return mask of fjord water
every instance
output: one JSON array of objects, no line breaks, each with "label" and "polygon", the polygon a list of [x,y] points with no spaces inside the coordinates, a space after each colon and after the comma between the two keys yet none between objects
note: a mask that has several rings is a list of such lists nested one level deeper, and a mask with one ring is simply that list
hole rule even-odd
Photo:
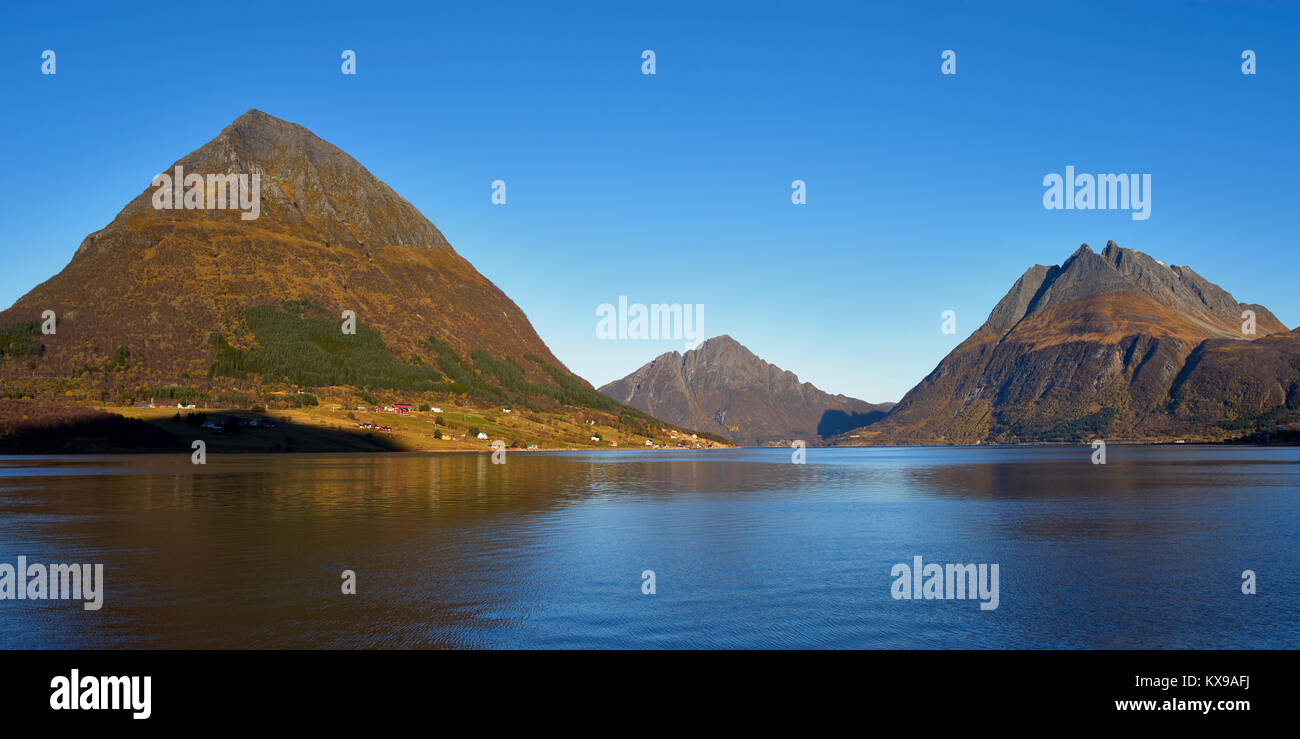
[{"label": "fjord water", "polygon": [[[189,455],[0,457],[0,562],[104,563],[104,607],[92,612],[71,601],[0,601],[0,647],[9,648],[713,648],[1300,648],[1300,448],[1111,445],[1106,465],[1093,465],[1090,447],[809,449],[801,466],[783,448],[680,452],[510,453],[505,465],[493,465],[487,455],[209,455],[206,466],[191,465]],[[978,600],[894,600],[891,567],[920,555],[926,563],[998,563],[999,608],[981,611]],[[356,572],[357,595],[341,594],[341,572]],[[1242,594],[1242,571],[1257,573],[1257,594]],[[642,571],[655,571],[656,594],[642,594]]]}]

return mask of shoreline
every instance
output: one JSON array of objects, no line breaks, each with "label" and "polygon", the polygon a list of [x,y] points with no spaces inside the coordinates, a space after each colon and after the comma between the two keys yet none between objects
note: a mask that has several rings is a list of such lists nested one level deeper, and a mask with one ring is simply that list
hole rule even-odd
[{"label": "shoreline", "polygon": [[[233,447],[216,448],[208,447],[210,453],[250,455],[356,455],[375,454],[391,456],[478,455],[491,455],[494,450],[462,448],[432,449],[325,449],[299,448],[275,450]],[[141,448],[110,447],[92,448],[81,447],[72,449],[40,450],[0,449],[0,459],[9,458],[152,455],[192,454],[192,447],[163,447]],[[586,453],[607,453],[634,452],[647,454],[660,453],[699,453],[762,450],[782,450],[786,448],[769,446],[744,446],[697,448],[647,448],[631,446],[624,448],[596,447],[581,447],[538,449],[506,449],[508,455],[537,455],[579,452]],[[811,448],[844,450],[851,449],[992,449],[1069,447],[1088,449],[1089,444],[1063,442],[1043,442],[1039,443],[965,445],[936,445],[932,444],[853,446],[849,447],[825,446]],[[1278,448],[1300,447],[1300,442],[1290,441],[1261,442],[1231,440],[1180,443],[1136,441],[1108,442],[1109,447],[1213,447]]]},{"label": "shoreline", "polygon": [[[712,449],[791,449],[794,439],[754,444],[727,442],[668,425],[628,427],[608,415],[581,411],[498,410],[445,403],[447,410],[396,413],[376,408],[343,409],[338,406],[283,409],[237,409],[80,405],[36,400],[7,402],[0,417],[0,455],[153,454],[191,453],[200,440],[206,453],[269,453],[337,454],[342,453],[491,454],[495,443],[502,443],[507,452],[643,451],[700,451]],[[1100,438],[1109,446],[1249,446],[1272,447],[1300,445],[1300,431],[1279,429],[1220,439],[1112,439]],[[1090,440],[954,443],[934,441],[911,443],[847,443],[835,439],[809,442],[805,447],[827,449],[868,448],[974,448],[1090,447]]]}]

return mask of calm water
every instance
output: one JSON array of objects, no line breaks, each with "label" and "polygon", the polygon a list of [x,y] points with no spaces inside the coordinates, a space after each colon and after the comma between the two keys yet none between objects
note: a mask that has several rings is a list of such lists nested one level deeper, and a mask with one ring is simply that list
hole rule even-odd
[{"label": "calm water", "polygon": [[[791,465],[789,450],[510,454],[506,465],[492,465],[486,455],[209,455],[207,466],[191,466],[188,456],[0,457],[0,561],[99,562],[105,564],[105,606],[96,613],[68,601],[0,601],[0,648],[702,647],[999,648],[1013,647],[1212,648],[1300,647],[1300,448],[1112,447],[1105,466],[1090,464],[1090,448],[808,449],[806,465]],[[918,555],[933,563],[999,563],[999,608],[982,612],[974,600],[893,600],[891,567]],[[358,595],[340,594],[341,571],[356,571]],[[1241,594],[1241,572],[1257,572],[1258,594]],[[641,572],[656,572],[656,595],[641,594]]]}]

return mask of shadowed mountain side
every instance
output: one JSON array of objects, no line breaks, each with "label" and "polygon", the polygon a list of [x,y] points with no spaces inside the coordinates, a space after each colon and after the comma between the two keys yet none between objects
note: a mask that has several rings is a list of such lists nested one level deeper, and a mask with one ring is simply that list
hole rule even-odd
[{"label": "shadowed mountain side", "polygon": [[104,450],[135,451],[184,448],[179,438],[147,422],[85,407],[64,405],[57,403],[0,398],[0,449],[5,453],[13,453]]},{"label": "shadowed mountain side", "polygon": [[814,442],[846,428],[857,419],[860,426],[882,416],[892,404],[873,404],[841,395],[826,394],[809,383],[801,383],[794,374],[768,363],[725,334],[706,341],[687,353],[672,352],[663,354],[626,377],[603,386],[599,391],[670,423],[715,433],[743,444],[765,444],[799,439]]},{"label": "shadowed mountain side", "polygon": [[875,423],[887,415],[888,410],[875,410],[864,413],[851,413],[836,409],[831,409],[824,412],[817,426],[817,434],[824,439],[851,430],[865,427]]},{"label": "shadowed mountain side", "polygon": [[[0,399],[0,451],[7,453],[76,453],[157,452],[191,455],[194,440],[203,440],[209,453],[295,451],[312,452],[361,451],[391,451],[397,448],[381,435],[302,425],[277,416],[274,428],[240,428],[237,419],[249,414],[222,411],[192,415],[215,420],[218,426],[225,425],[226,431],[185,422],[184,416],[161,415],[148,419],[132,418],[91,408],[47,402]],[[223,424],[232,418],[236,423]]]}]

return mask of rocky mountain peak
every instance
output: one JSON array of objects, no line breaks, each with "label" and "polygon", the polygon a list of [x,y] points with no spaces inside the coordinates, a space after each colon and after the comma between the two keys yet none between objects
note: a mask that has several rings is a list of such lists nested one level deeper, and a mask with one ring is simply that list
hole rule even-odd
[{"label": "rocky mountain peak", "polygon": [[599,391],[669,422],[717,433],[745,443],[761,443],[785,439],[801,438],[810,441],[882,418],[889,405],[875,405],[841,395],[832,396],[799,379],[795,374],[763,360],[733,338],[725,334],[708,339],[685,354],[669,351],[623,378],[601,387]]},{"label": "rocky mountain peak", "polygon": [[1188,267],[1167,265],[1139,251],[1121,247],[1111,240],[1099,255],[1084,243],[1059,267],[1035,266],[1026,271],[994,309],[981,330],[1005,333],[1030,315],[1078,301],[1108,296],[1137,295],[1152,299],[1161,305],[1186,313],[1215,332],[1225,335],[1238,332],[1242,312],[1247,309],[1255,310],[1264,334],[1279,330],[1281,324],[1263,307],[1237,302],[1227,291],[1203,278]]},{"label": "rocky mountain peak", "polygon": [[[178,165],[186,175],[259,175],[259,217],[245,222],[249,227],[288,231],[332,247],[348,247],[367,252],[375,247],[393,245],[418,248],[452,249],[441,232],[418,210],[349,155],[305,128],[252,108],[227,125],[216,137],[159,172],[173,176]],[[163,223],[201,219],[227,221],[241,217],[235,210],[157,210],[152,201],[155,189],[152,185],[122,211],[136,222],[142,219]]]}]

